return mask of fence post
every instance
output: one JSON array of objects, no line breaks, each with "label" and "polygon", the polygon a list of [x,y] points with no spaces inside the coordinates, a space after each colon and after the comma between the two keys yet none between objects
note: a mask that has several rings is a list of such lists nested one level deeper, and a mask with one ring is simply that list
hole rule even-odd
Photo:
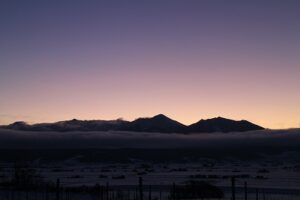
[{"label": "fence post", "polygon": [[59,200],[60,196],[60,179],[58,178],[56,182],[56,200]]},{"label": "fence post", "polygon": [[256,200],[260,199],[258,197],[258,189],[256,189]]},{"label": "fence post", "polygon": [[102,186],[100,186],[100,192],[101,200],[105,199],[103,198],[104,196],[103,197],[104,193],[104,187]]},{"label": "fence post", "polygon": [[152,198],[151,193],[152,192],[151,189],[151,184],[149,187],[149,200],[153,199]]},{"label": "fence post", "polygon": [[159,196],[159,200],[162,200],[162,193],[161,188],[160,186]]},{"label": "fence post", "polygon": [[106,182],[106,199],[109,200],[109,184],[110,183]]},{"label": "fence post", "polygon": [[247,181],[245,181],[244,184],[244,188],[245,196],[245,200],[247,200]]},{"label": "fence post", "polygon": [[139,188],[140,200],[143,200],[143,181],[142,177],[139,177]]},{"label": "fence post", "polygon": [[11,188],[11,200],[14,200],[14,189],[12,185]]},{"label": "fence post", "polygon": [[231,180],[232,194],[232,200],[235,200],[235,177],[233,176],[232,175]]}]

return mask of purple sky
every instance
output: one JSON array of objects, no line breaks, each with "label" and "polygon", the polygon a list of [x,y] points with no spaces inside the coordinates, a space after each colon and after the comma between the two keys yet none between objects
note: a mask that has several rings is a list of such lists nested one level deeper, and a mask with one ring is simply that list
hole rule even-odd
[{"label": "purple sky", "polygon": [[270,1],[266,0],[248,1],[186,0],[116,1],[79,1],[75,0],[45,1],[21,1],[2,0],[0,6],[0,124],[6,124],[18,120],[34,122],[54,121],[73,118],[86,119],[114,119],[120,117],[130,120],[135,118],[163,113],[181,122],[188,124],[195,122],[202,118],[221,116],[236,119],[246,119],[269,128],[281,128],[300,127],[300,22],[300,0]]}]

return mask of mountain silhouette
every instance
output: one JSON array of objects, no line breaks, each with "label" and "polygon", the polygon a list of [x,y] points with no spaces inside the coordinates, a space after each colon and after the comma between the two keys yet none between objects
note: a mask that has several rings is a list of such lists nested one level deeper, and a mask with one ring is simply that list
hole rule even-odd
[{"label": "mountain silhouette", "polygon": [[4,128],[16,130],[29,130],[33,127],[32,126],[23,121],[18,121],[16,122],[15,122],[11,124],[6,126],[1,126]]},{"label": "mountain silhouette", "polygon": [[204,120],[201,120],[196,123],[187,126],[166,116],[162,114],[160,114],[150,118],[139,118],[133,121],[126,121],[121,119],[113,120],[80,120],[74,119],[65,121],[61,121],[53,123],[42,123],[30,125],[26,123],[21,121],[13,123],[9,125],[4,126],[0,126],[2,128],[15,130],[30,131],[54,131],[58,132],[77,131],[121,131],[144,132],[174,133],[201,133],[224,132],[224,133],[231,132],[243,132],[247,131],[260,130],[265,129],[262,127],[252,123],[245,120],[237,121],[224,118],[221,117]]},{"label": "mountain silhouette", "polygon": [[71,131],[69,130],[76,131],[103,131],[118,130],[122,129],[123,126],[129,122],[120,119],[114,120],[82,120],[72,119],[74,120],[64,121],[58,122],[51,124],[48,125],[51,130],[62,131]]},{"label": "mountain silhouette", "polygon": [[186,131],[186,126],[176,121],[169,118],[162,114],[160,114],[150,118],[139,118],[135,120],[128,124],[128,127],[125,129],[128,131],[149,132],[153,132],[170,133],[181,133]]},{"label": "mountain silhouette", "polygon": [[218,118],[214,118],[205,120],[201,120],[196,123],[193,124],[188,127],[189,131],[190,132],[194,132],[196,133],[201,132],[205,132],[209,133],[214,132],[241,132],[255,130],[260,130],[265,129],[262,127],[254,124],[245,120],[237,121],[224,118],[220,117],[216,117]]},{"label": "mountain silhouette", "polygon": [[7,126],[3,126],[5,128],[16,130],[35,131],[56,131],[60,132],[73,131],[101,131],[120,130],[125,129],[122,127],[124,127],[130,122],[119,119],[115,120],[83,120],[71,119],[73,120],[61,121],[53,123],[44,123],[29,125],[24,122],[16,122]]}]

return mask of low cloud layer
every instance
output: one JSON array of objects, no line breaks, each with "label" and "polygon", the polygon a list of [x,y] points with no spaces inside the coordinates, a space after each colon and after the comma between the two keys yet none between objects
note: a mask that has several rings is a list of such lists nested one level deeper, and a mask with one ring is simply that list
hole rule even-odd
[{"label": "low cloud layer", "polygon": [[230,148],[266,148],[270,147],[283,148],[297,148],[300,143],[300,129],[284,130],[267,130],[250,132],[236,133],[225,133],[195,134],[184,135],[180,134],[143,133],[127,132],[43,132],[29,132],[8,130],[2,129],[0,132],[0,144],[1,148],[203,148],[207,149]]}]

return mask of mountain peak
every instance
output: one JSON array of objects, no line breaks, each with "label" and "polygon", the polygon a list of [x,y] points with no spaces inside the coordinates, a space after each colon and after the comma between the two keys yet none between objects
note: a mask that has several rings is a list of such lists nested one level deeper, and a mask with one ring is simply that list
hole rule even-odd
[{"label": "mountain peak", "polygon": [[30,128],[30,125],[23,121],[17,121],[7,126],[7,128],[11,129],[22,130],[26,130],[29,126]]},{"label": "mountain peak", "polygon": [[170,119],[170,118],[163,114],[160,114],[153,116],[152,119]]},{"label": "mountain peak", "polygon": [[12,125],[29,125],[24,121],[17,121],[11,124]]},{"label": "mountain peak", "polygon": [[151,118],[139,118],[130,123],[128,130],[132,131],[151,132],[157,132],[170,133],[183,132],[186,127],[182,124],[162,114],[157,114],[159,115],[156,115]]},{"label": "mountain peak", "polygon": [[222,117],[218,117],[216,118],[209,119],[203,120],[201,120],[189,126],[190,132],[242,132],[254,130],[260,130],[264,129],[264,128],[252,123],[245,120],[237,121],[231,119],[227,119]]},{"label": "mountain peak", "polygon": [[259,126],[248,121],[244,120],[237,121],[220,117],[209,119],[203,119],[189,126],[186,126],[177,121],[170,118],[163,114],[158,114],[154,116],[146,118],[139,118],[131,122],[120,119],[107,121],[108,120],[83,120],[73,119],[65,121],[61,121],[54,123],[49,123],[37,124],[29,125],[24,122],[16,122],[12,124],[5,126],[1,127],[10,129],[30,131],[73,131],[107,131],[111,130],[118,131],[150,132],[173,133],[199,133],[222,132],[241,132],[259,130],[265,129],[263,127]]}]

